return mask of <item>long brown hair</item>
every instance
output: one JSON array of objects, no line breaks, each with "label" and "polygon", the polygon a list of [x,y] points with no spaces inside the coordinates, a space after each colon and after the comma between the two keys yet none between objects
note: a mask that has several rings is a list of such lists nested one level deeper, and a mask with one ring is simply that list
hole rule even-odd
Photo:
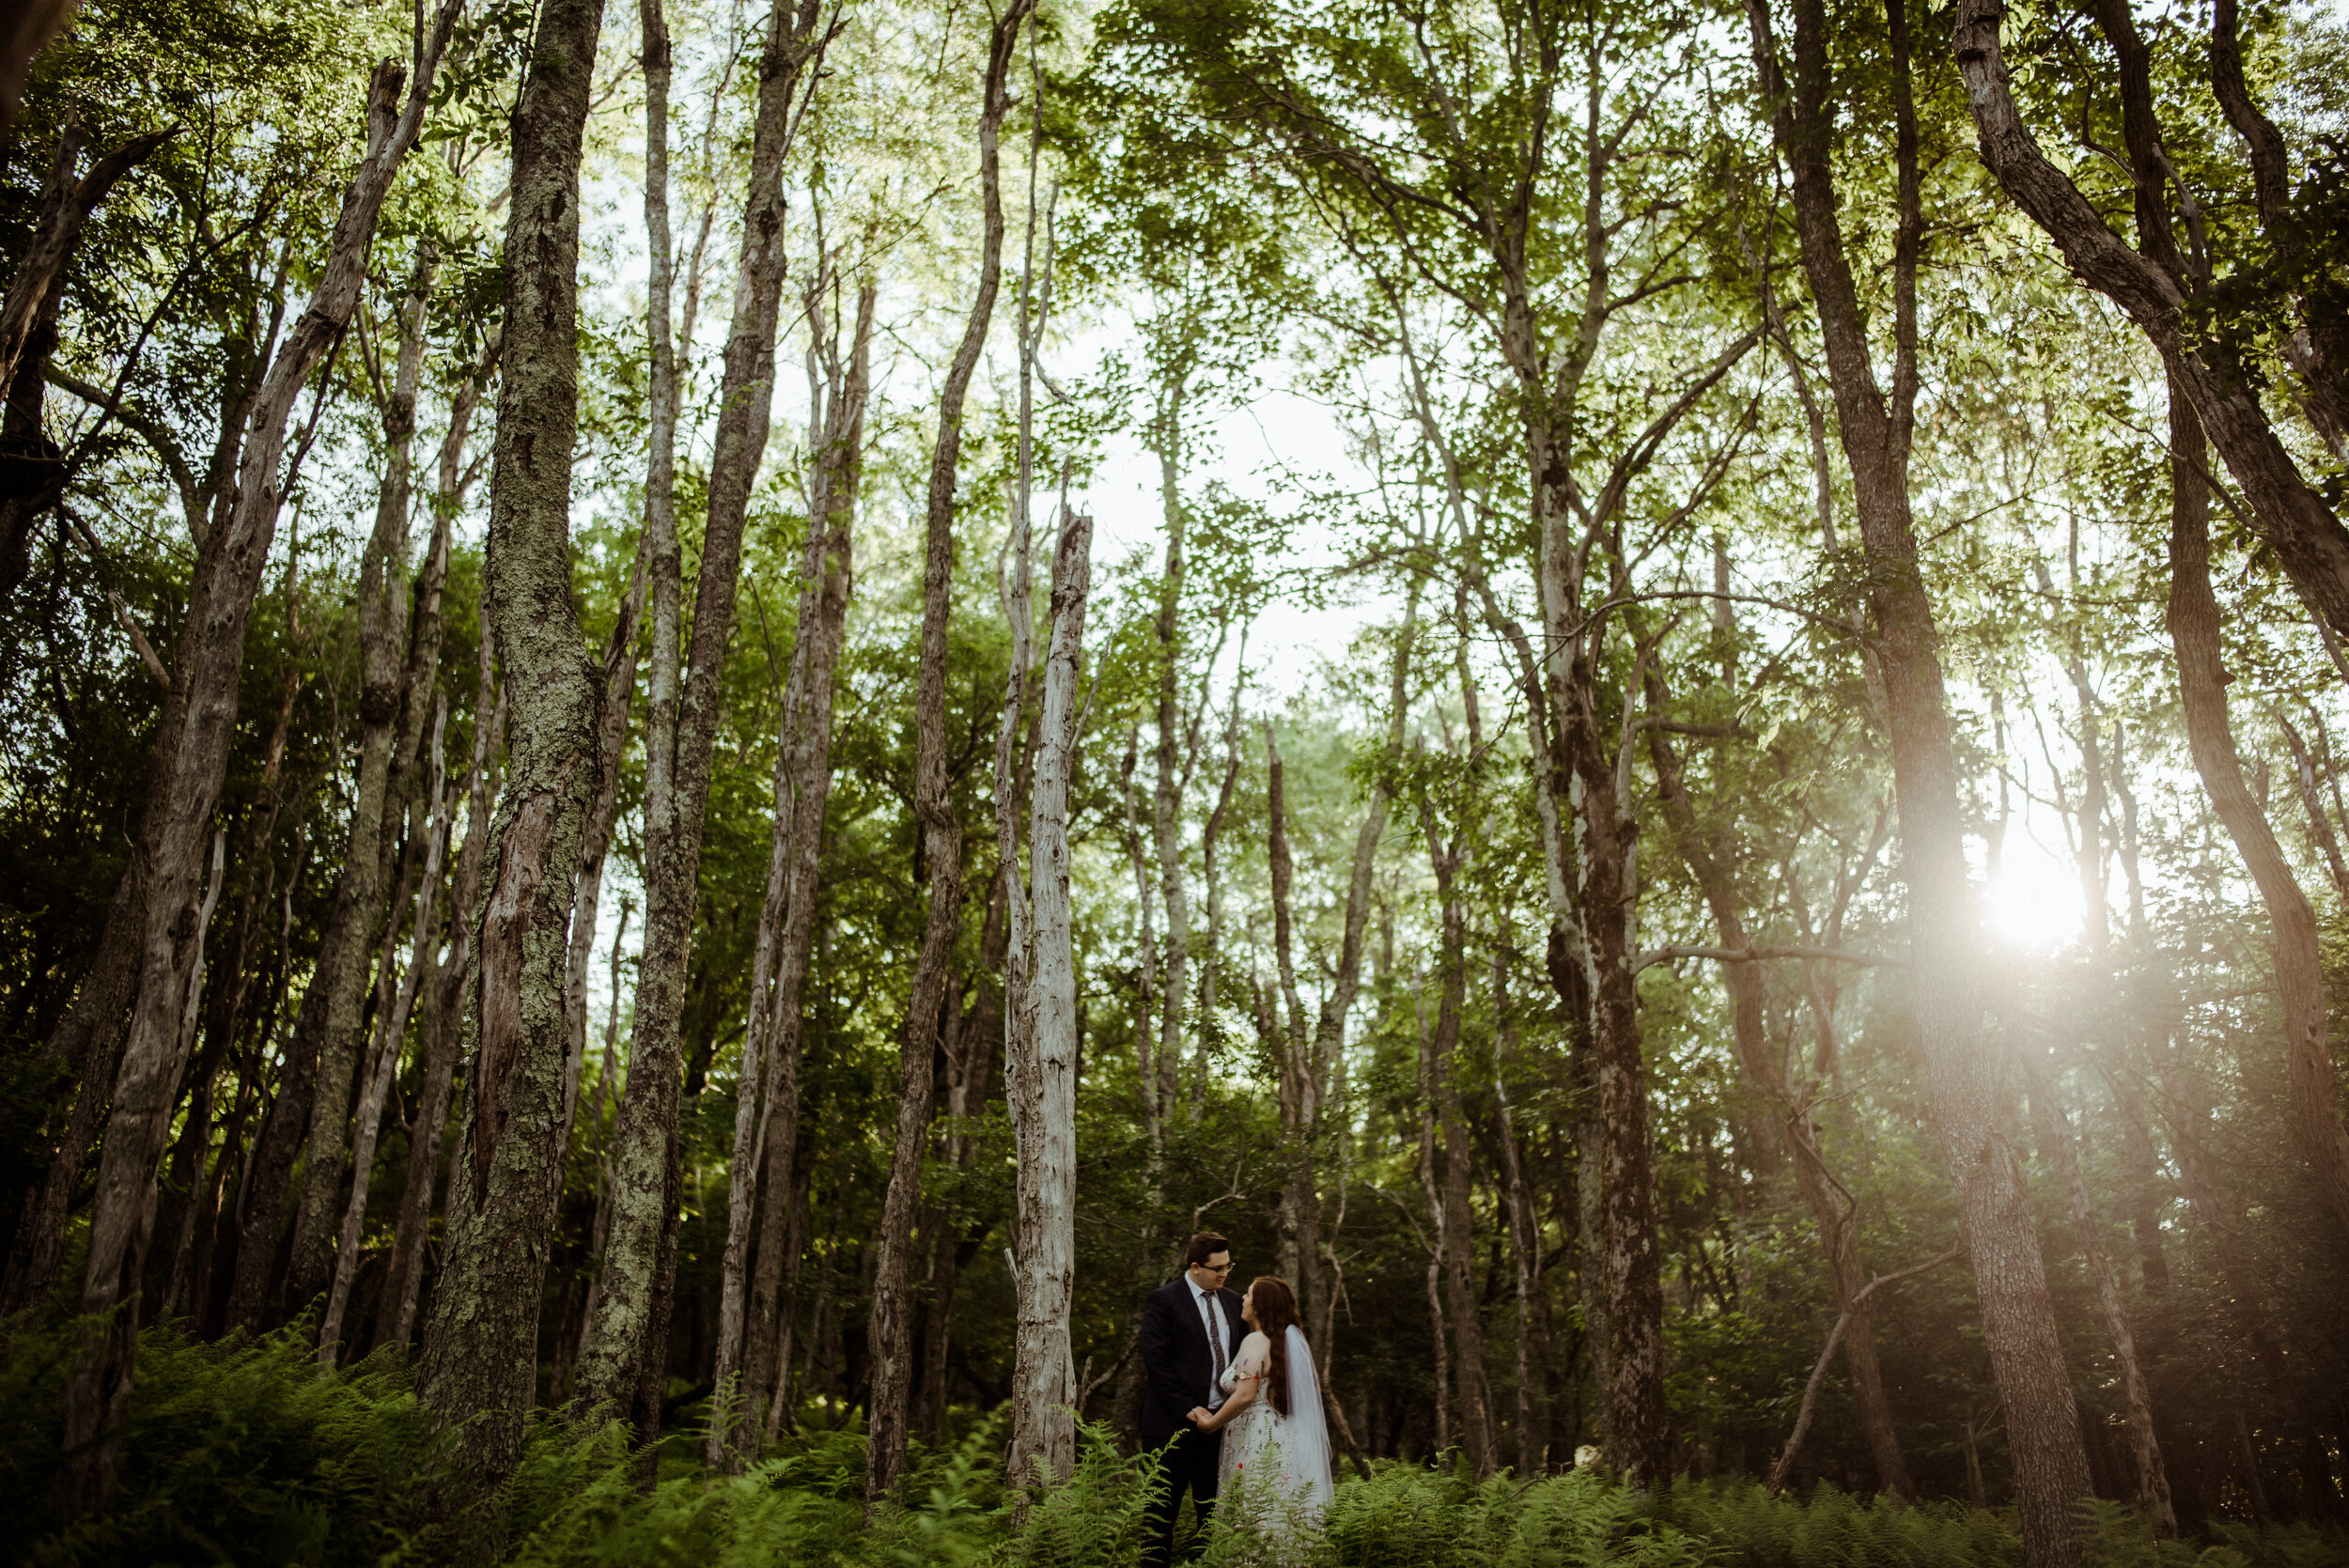
[{"label": "long brown hair", "polygon": [[1264,1375],[1274,1408],[1284,1418],[1291,1416],[1286,1332],[1291,1326],[1302,1327],[1294,1294],[1287,1282],[1275,1276],[1259,1276],[1251,1284],[1249,1294],[1260,1329],[1269,1342],[1269,1361]]}]

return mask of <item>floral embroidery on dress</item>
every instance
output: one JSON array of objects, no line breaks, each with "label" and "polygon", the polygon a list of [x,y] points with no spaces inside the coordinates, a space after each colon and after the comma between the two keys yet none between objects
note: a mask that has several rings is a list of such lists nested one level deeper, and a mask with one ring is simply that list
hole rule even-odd
[{"label": "floral embroidery on dress", "polygon": [[[1318,1493],[1328,1480],[1300,1473],[1292,1463],[1283,1440],[1291,1422],[1275,1408],[1268,1391],[1260,1390],[1256,1400],[1232,1420],[1223,1431],[1219,1514],[1233,1524],[1247,1523],[1268,1529],[1310,1528],[1317,1524],[1321,1508]],[[1229,1394],[1243,1376],[1258,1376],[1268,1358],[1268,1346],[1260,1335],[1252,1334],[1223,1378],[1223,1387]],[[1244,1373],[1241,1368],[1253,1365],[1258,1371]]]}]

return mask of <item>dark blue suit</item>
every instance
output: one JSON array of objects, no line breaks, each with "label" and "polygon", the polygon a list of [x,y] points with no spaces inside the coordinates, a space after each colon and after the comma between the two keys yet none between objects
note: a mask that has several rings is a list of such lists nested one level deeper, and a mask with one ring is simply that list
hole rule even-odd
[{"label": "dark blue suit", "polygon": [[[1198,1301],[1187,1273],[1152,1292],[1143,1308],[1138,1343],[1145,1378],[1140,1413],[1140,1435],[1144,1450],[1157,1451],[1173,1440],[1162,1460],[1162,1488],[1145,1516],[1143,1562],[1149,1568],[1162,1568],[1171,1560],[1173,1528],[1186,1492],[1191,1497],[1203,1525],[1211,1514],[1217,1495],[1222,1435],[1196,1431],[1188,1418],[1191,1408],[1207,1405],[1216,1364]],[[1247,1330],[1240,1317],[1241,1295],[1225,1287],[1213,1293],[1223,1320],[1222,1354],[1227,1366]]]}]

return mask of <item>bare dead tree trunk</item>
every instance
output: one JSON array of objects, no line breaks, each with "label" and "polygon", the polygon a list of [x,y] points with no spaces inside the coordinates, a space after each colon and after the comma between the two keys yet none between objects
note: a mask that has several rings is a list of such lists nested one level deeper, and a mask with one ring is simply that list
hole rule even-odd
[{"label": "bare dead tree trunk", "polygon": [[913,1312],[910,1291],[912,1220],[919,1200],[921,1155],[927,1140],[941,1010],[963,896],[962,831],[949,793],[944,711],[945,644],[952,601],[953,504],[959,461],[964,397],[984,345],[1000,283],[1004,222],[1000,192],[999,133],[1008,107],[1007,77],[1018,40],[1034,0],[1010,0],[992,25],[978,128],[984,219],[978,288],[966,328],[942,390],[926,506],[923,614],[917,680],[914,812],[920,833],[917,871],[928,885],[927,911],[909,996],[891,1175],[875,1248],[876,1277],[867,1338],[872,1372],[865,1503],[867,1512],[894,1488],[905,1465]]},{"label": "bare dead tree trunk", "polygon": [[1774,136],[1790,167],[1801,252],[1818,310],[1871,578],[1869,607],[1884,689],[1908,895],[1917,1014],[1928,1067],[1931,1110],[1952,1173],[1994,1374],[2004,1405],[2029,1558],[2034,1568],[2067,1568],[2080,1560],[2074,1508],[2092,1488],[2022,1172],[1998,1125],[1995,1066],[1983,1046],[1983,1016],[1974,989],[1980,943],[1964,858],[1956,766],[1933,609],[1920,572],[1907,475],[1917,380],[1915,278],[1921,224],[1917,139],[1903,0],[1888,13],[1894,68],[1900,224],[1895,255],[1895,368],[1890,398],[1879,385],[1836,210],[1832,171],[1827,15],[1820,0],[1797,0],[1795,97],[1781,75],[1766,8],[1750,10],[1762,87],[1775,101]]},{"label": "bare dead tree trunk", "polygon": [[2344,1232],[2349,1234],[2349,1135],[2343,1131],[2328,1044],[2329,1026],[2316,920],[2261,806],[2245,783],[2228,712],[2219,609],[2211,589],[2202,437],[2194,407],[2173,380],[2170,406],[2172,513],[2170,555],[2172,574],[2167,618],[2178,664],[2181,699],[2197,771],[2266,907],[2273,933],[2275,982],[2284,1009],[2292,1135],[2315,1188]]},{"label": "bare dead tree trunk", "polygon": [[[1064,516],[1051,570],[1050,635],[1043,676],[1043,707],[1031,815],[1033,973],[1010,1032],[1011,1067],[1007,1081],[1018,1148],[1017,1291],[1019,1309],[1013,1390],[1012,1479],[1032,1483],[1066,1481],[1075,1465],[1075,1382],[1069,1333],[1075,1265],[1076,1104],[1079,1035],[1066,814],[1078,734],[1083,626],[1090,585],[1092,519],[1071,513]],[[1007,960],[1006,979],[1017,972],[1016,960]]]},{"label": "bare dead tree trunk", "polygon": [[[698,893],[701,844],[749,498],[769,434],[775,342],[784,276],[784,164],[799,110],[799,87],[818,48],[818,0],[775,0],[767,25],[742,227],[742,249],[722,382],[691,644],[680,674],[681,557],[673,517],[647,516],[652,633],[646,744],[647,760],[644,831],[646,906],[630,1053],[615,1142],[614,1197],[598,1311],[582,1347],[577,1382],[583,1399],[633,1412],[640,1444],[658,1435],[667,1349],[658,1333],[674,1282],[659,1261],[675,1244],[680,1060],[678,1032]],[[656,4],[647,12],[648,54],[667,48]]]},{"label": "bare dead tree trunk", "polygon": [[478,977],[461,1157],[449,1183],[444,1252],[417,1378],[419,1403],[453,1433],[456,1467],[433,1512],[450,1524],[474,1499],[493,1494],[518,1458],[523,1414],[534,1397],[536,1331],[565,1154],[561,1111],[567,1033],[562,1010],[578,851],[599,785],[599,676],[573,612],[570,566],[571,458],[577,427],[577,299],[579,172],[602,0],[549,0],[541,8],[515,115],[499,405],[492,463],[484,613],[505,671],[513,722],[507,777],[486,847],[486,888],[471,944]]},{"label": "bare dead tree trunk", "polygon": [[276,525],[287,421],[302,390],[346,328],[365,281],[365,259],[392,176],[420,130],[433,75],[456,19],[457,0],[446,0],[417,44],[420,66],[403,106],[404,63],[388,59],[376,70],[366,106],[367,147],[348,185],[312,303],[281,348],[260,385],[242,449],[236,504],[201,548],[154,753],[148,809],[137,850],[148,893],[138,957],[139,980],[102,1146],[80,1309],[87,1323],[66,1399],[65,1447],[77,1454],[59,1482],[59,1501],[74,1515],[101,1511],[111,1498],[118,1449],[107,1436],[127,1418],[133,1369],[135,1313],[117,1312],[137,1291],[152,1220],[156,1172],[182,1066],[190,978],[201,941],[198,913],[202,856],[236,722],[245,629]]}]

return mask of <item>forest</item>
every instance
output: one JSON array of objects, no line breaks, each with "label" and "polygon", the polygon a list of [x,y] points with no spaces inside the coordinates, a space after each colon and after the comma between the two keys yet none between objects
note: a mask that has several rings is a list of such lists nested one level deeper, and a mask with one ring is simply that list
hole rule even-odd
[{"label": "forest", "polygon": [[1213,1564],[2304,1568],[2349,1561],[2349,16],[2306,0],[24,0],[0,35],[0,1469],[7,1563],[1131,1564],[1151,1561],[1142,1310],[1203,1231],[1293,1290],[1339,1474],[1318,1529],[1185,1510],[1182,1550]]}]

